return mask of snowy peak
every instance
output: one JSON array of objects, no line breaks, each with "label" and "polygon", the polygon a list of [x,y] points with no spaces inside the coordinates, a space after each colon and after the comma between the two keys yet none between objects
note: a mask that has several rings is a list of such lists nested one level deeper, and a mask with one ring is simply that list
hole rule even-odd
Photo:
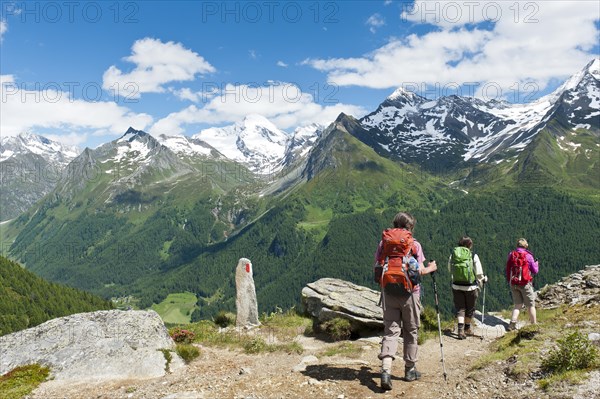
[{"label": "snowy peak", "polygon": [[288,141],[291,137],[261,115],[249,115],[242,121],[226,127],[205,129],[192,137],[207,143],[228,158],[246,166],[252,171],[259,174],[266,174],[277,172],[283,168],[282,161],[285,156]]},{"label": "snowy peak", "polygon": [[17,136],[3,137],[0,141],[0,162],[4,161],[19,155],[34,154],[40,156],[49,162],[61,166],[65,166],[79,154],[81,150],[74,146],[66,145],[39,135],[28,133],[23,133]]},{"label": "snowy peak", "polygon": [[511,104],[504,101],[484,101],[476,98],[452,96],[429,100],[401,88],[396,90],[380,104],[377,110],[359,120],[362,127],[368,131],[369,137],[361,136],[361,140],[373,147],[377,151],[408,162],[429,163],[443,169],[468,161],[494,161],[512,156],[523,150],[546,125],[549,121],[555,119],[563,125],[571,128],[600,129],[600,59],[595,58],[553,92],[528,104]]},{"label": "snowy peak", "polygon": [[157,137],[158,142],[180,156],[186,157],[203,156],[205,157],[213,155],[214,149],[206,143],[200,140],[181,135],[175,135],[171,136],[163,134]]}]

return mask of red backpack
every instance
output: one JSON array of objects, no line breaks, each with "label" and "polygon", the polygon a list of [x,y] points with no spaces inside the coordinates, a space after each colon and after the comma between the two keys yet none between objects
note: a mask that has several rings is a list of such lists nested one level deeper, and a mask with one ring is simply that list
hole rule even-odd
[{"label": "red backpack", "polygon": [[527,260],[527,252],[523,251],[513,250],[509,255],[506,266],[506,272],[507,278],[510,284],[523,286],[527,284],[533,280],[529,267],[529,263]]},{"label": "red backpack", "polygon": [[387,260],[387,269],[384,268],[384,272],[380,281],[381,287],[390,293],[409,294],[413,292],[414,285],[419,283],[412,280],[409,276],[409,264],[413,255],[417,252],[414,244],[414,240],[411,232],[405,229],[394,228],[384,230],[382,234],[382,249],[378,261],[382,266]]}]

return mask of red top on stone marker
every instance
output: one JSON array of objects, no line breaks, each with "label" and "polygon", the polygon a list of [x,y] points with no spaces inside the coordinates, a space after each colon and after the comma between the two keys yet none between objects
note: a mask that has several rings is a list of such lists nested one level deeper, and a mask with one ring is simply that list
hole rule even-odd
[{"label": "red top on stone marker", "polygon": [[250,263],[247,263],[246,266],[246,272],[249,273],[250,273]]}]

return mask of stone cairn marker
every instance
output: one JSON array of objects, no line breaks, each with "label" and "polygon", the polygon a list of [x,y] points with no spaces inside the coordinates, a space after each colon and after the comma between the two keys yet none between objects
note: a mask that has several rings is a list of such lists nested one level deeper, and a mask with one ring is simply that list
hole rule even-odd
[{"label": "stone cairn marker", "polygon": [[257,301],[253,276],[252,264],[249,259],[244,258],[240,258],[236,268],[236,290],[237,294],[236,303],[237,316],[236,321],[236,327],[241,328],[250,328],[259,326]]}]

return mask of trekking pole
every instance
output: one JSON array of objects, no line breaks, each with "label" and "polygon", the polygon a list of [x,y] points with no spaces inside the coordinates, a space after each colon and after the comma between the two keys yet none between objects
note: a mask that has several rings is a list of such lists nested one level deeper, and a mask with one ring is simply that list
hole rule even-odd
[{"label": "trekking pole", "polygon": [[481,319],[482,324],[484,324],[485,310],[485,302],[486,284],[484,280],[483,285],[483,296],[482,313],[482,321]]},{"label": "trekking pole", "polygon": [[444,380],[447,381],[447,375],[446,371],[445,364],[443,349],[443,344],[441,326],[438,295],[437,286],[435,276],[435,271],[431,275],[433,281],[433,285],[435,301],[437,316],[438,328],[440,341],[441,359],[443,368],[443,372]]}]

